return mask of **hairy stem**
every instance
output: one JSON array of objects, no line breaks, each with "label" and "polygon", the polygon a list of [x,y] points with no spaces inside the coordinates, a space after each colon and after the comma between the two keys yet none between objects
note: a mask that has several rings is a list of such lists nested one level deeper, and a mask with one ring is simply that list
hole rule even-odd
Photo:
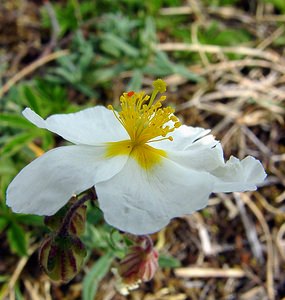
[{"label": "hairy stem", "polygon": [[64,218],[60,228],[58,232],[58,235],[66,235],[66,231],[67,232],[71,221],[73,216],[77,209],[81,207],[85,202],[94,198],[96,199],[97,198],[95,190],[85,195],[80,199],[75,202],[69,209]]}]

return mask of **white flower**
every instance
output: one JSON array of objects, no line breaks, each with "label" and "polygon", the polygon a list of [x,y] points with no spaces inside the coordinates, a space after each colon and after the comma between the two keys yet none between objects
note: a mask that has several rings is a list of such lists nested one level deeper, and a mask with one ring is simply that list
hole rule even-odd
[{"label": "white flower", "polygon": [[260,162],[250,155],[241,161],[233,157],[225,163],[221,146],[207,130],[182,125],[173,114],[174,110],[170,107],[162,108],[163,96],[156,100],[157,93],[165,91],[165,85],[161,79],[154,82],[154,90],[151,96],[133,92],[125,93],[120,97],[121,111],[117,112],[109,105],[109,109],[99,106],[83,110],[77,113],[52,115],[45,120],[27,107],[22,114],[35,125],[54,132],[75,145],[60,147],[49,151],[35,160],[22,170],[9,185],[7,192],[7,204],[14,212],[44,215],[52,215],[65,205],[72,195],[78,194],[95,185],[100,207],[108,223],[121,230],[135,234],[148,234],[159,230],[166,225],[172,218],[191,213],[206,206],[211,192],[226,192],[255,190],[257,185],[265,179],[266,175]]}]

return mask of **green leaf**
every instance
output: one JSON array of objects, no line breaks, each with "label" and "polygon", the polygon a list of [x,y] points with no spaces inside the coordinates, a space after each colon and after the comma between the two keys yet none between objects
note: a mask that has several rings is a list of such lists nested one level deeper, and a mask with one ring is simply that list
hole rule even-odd
[{"label": "green leaf", "polygon": [[200,82],[204,79],[203,78],[196,74],[190,71],[185,67],[181,65],[174,65],[173,68],[174,73],[176,73],[186,78],[195,82]]},{"label": "green leaf", "polygon": [[58,68],[54,70],[54,73],[60,76],[71,83],[73,83],[80,82],[82,78],[81,77],[80,70],[75,71],[73,72],[70,70],[62,68]]},{"label": "green leaf", "polygon": [[92,88],[88,87],[87,85],[81,84],[74,84],[74,87],[82,93],[91,98],[94,97],[95,97],[96,93],[97,92],[94,92]]},{"label": "green leaf", "polygon": [[14,154],[18,151],[24,146],[28,144],[28,142],[29,142],[34,139],[35,135],[30,132],[23,132],[25,133],[21,133],[9,138],[6,142],[4,146],[0,149],[0,155],[3,156],[10,156]]},{"label": "green leaf", "polygon": [[109,248],[108,240],[109,236],[110,233],[105,230],[102,227],[98,226],[96,227],[92,225],[87,222],[86,224],[86,228],[85,233],[82,238],[87,247],[91,248],[91,249],[95,247],[99,249],[108,250]]},{"label": "green leaf", "polygon": [[87,222],[90,224],[97,225],[103,221],[104,220],[103,216],[103,212],[96,206],[91,206],[90,204],[89,210],[87,212]]},{"label": "green leaf", "polygon": [[98,69],[91,74],[92,78],[94,81],[94,83],[98,84],[110,81],[113,77],[115,77],[118,72],[116,68],[104,68],[100,69],[102,68]]},{"label": "green leaf", "polygon": [[161,76],[165,76],[173,74],[178,74],[190,80],[192,80],[196,82],[201,81],[204,79],[198,75],[195,74],[188,70],[185,66],[171,62],[167,55],[163,52],[161,51],[157,51],[153,63],[146,66],[143,70],[146,73],[157,77]]},{"label": "green leaf", "polygon": [[[0,179],[1,177],[0,184],[0,202],[1,204],[1,199],[5,199],[6,195],[6,190],[8,185],[16,174],[17,174],[18,170],[15,166],[15,161],[9,158],[5,157],[2,156],[0,159]],[[0,210],[2,213],[1,209],[0,207]]]},{"label": "green leaf", "polygon": [[21,256],[23,256],[27,255],[28,244],[28,240],[25,232],[19,225],[15,223],[11,223],[7,233],[8,240],[12,251],[13,252]]},{"label": "green leaf", "polygon": [[8,275],[0,275],[0,283],[3,283],[8,281],[9,277]]},{"label": "green leaf", "polygon": [[22,116],[13,114],[5,113],[4,113],[0,115],[0,125],[5,126],[7,126],[17,128],[33,128],[34,126],[34,125],[24,118]]},{"label": "green leaf", "polygon": [[8,292],[9,288],[9,281],[6,282],[0,286],[0,299],[8,299],[6,298],[5,298]]},{"label": "green leaf", "polygon": [[112,47],[112,43],[111,43],[107,40],[103,40],[101,43],[100,48],[101,46],[101,50],[107,54],[108,54],[116,58],[119,58],[120,56],[120,50],[118,48],[114,47]]},{"label": "green leaf", "polygon": [[161,255],[159,257],[159,266],[163,268],[176,268],[181,266],[181,264],[179,260],[171,256]]},{"label": "green leaf", "polygon": [[7,223],[8,223],[6,218],[1,216],[0,217],[0,234],[7,225]]},{"label": "green leaf", "polygon": [[114,256],[112,252],[108,252],[97,261],[92,267],[88,273],[85,277],[83,281],[83,300],[87,300],[94,299],[100,282],[107,273],[109,271],[111,264],[114,259]]},{"label": "green leaf", "polygon": [[283,13],[285,13],[285,4],[284,0],[264,0],[264,2],[270,3],[272,4]]},{"label": "green leaf", "polygon": [[24,84],[21,88],[21,92],[23,93],[23,97],[24,97],[27,103],[28,107],[29,107],[37,113],[41,115],[40,108],[40,102],[41,102],[39,97],[35,94],[30,86],[25,86]]},{"label": "green leaf", "polygon": [[15,162],[11,159],[0,159],[0,174],[1,176],[6,175],[15,175],[16,171],[17,173],[17,168],[15,168]]},{"label": "green leaf", "polygon": [[143,75],[141,71],[142,70],[134,70],[133,76],[127,88],[128,91],[139,91],[141,89],[142,83]]},{"label": "green leaf", "polygon": [[18,283],[17,281],[14,287],[15,294],[16,298],[16,300],[24,300],[24,296],[22,294],[21,289],[19,285],[19,281]]},{"label": "green leaf", "polygon": [[43,217],[42,216],[30,215],[26,215],[19,214],[15,215],[15,218],[19,223],[28,225],[37,226],[44,226],[43,219]]},{"label": "green leaf", "polygon": [[[1,201],[3,203],[5,202],[1,200],[6,198],[6,190],[8,186],[12,180],[14,176],[13,175],[16,175],[16,172],[12,175],[10,174],[6,175],[8,174],[2,175],[0,175],[1,176],[0,185],[0,203],[1,205]],[[5,208],[7,208],[8,209],[6,205],[5,204]]]},{"label": "green leaf", "polygon": [[250,39],[250,35],[247,31],[240,29],[226,29],[228,30],[223,30],[223,31],[215,35],[212,40],[212,43],[218,45],[225,45],[223,46],[232,45],[238,45],[249,41]]},{"label": "green leaf", "polygon": [[[138,57],[139,53],[138,49],[135,48],[119,37],[113,34],[109,33],[108,33],[103,36],[103,40],[105,44],[105,50],[108,49],[116,48],[126,55],[134,58]],[[107,43],[108,47],[106,45]]]}]

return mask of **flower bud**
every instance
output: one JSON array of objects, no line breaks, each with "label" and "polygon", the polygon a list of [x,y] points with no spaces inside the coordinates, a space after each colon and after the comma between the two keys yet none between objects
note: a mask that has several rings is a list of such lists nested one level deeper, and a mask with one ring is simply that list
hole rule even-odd
[{"label": "flower bud", "polygon": [[119,281],[120,290],[132,289],[136,287],[138,283],[148,281],[152,279],[158,267],[158,253],[153,247],[151,239],[147,236],[142,236],[137,239],[137,243],[129,248],[128,252],[124,259],[120,263],[117,272],[119,276],[116,276],[116,273],[114,272],[117,279],[117,284]]},{"label": "flower bud", "polygon": [[44,219],[44,223],[49,229],[53,231],[57,231],[60,227],[63,220],[68,210],[68,205],[67,205],[63,207],[55,214],[50,216],[45,216]]},{"label": "flower bud", "polygon": [[40,264],[45,272],[52,280],[66,282],[70,281],[81,269],[86,252],[84,245],[78,237],[73,236],[66,234],[68,235],[62,236],[58,235],[54,236],[50,236],[44,240],[40,248],[39,255],[39,260]]},{"label": "flower bud", "polygon": [[[85,228],[86,214],[87,206],[85,205],[81,205],[80,207],[76,209],[72,215],[71,219],[69,220],[68,231],[71,234],[78,236],[82,234],[83,234]],[[44,220],[45,225],[49,227],[50,229],[54,231],[58,231],[59,230],[66,215],[72,204],[69,204],[61,209],[54,215],[45,217]]]},{"label": "flower bud", "polygon": [[84,233],[86,218],[86,214],[87,206],[85,205],[81,205],[73,214],[69,224],[69,231],[70,233],[75,235],[78,236],[82,235]]}]

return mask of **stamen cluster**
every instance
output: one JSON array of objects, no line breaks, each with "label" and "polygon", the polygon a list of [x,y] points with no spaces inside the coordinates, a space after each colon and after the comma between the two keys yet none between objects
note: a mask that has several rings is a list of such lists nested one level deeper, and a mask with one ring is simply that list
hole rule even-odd
[{"label": "stamen cluster", "polygon": [[[120,101],[122,110],[117,114],[114,112],[117,118],[127,131],[134,146],[135,145],[143,144],[150,142],[158,141],[164,139],[173,140],[172,136],[166,137],[168,133],[172,132],[177,128],[181,126],[181,124],[176,116],[174,116],[174,109],[170,107],[162,108],[162,102],[166,100],[166,96],[161,96],[159,99],[155,100],[157,93],[165,91],[166,85],[160,78],[153,83],[154,89],[151,96],[143,94],[144,92],[137,93],[132,91],[124,94],[120,97]],[[114,110],[112,106],[109,106],[109,109]],[[163,139],[154,139],[161,136]]]}]

